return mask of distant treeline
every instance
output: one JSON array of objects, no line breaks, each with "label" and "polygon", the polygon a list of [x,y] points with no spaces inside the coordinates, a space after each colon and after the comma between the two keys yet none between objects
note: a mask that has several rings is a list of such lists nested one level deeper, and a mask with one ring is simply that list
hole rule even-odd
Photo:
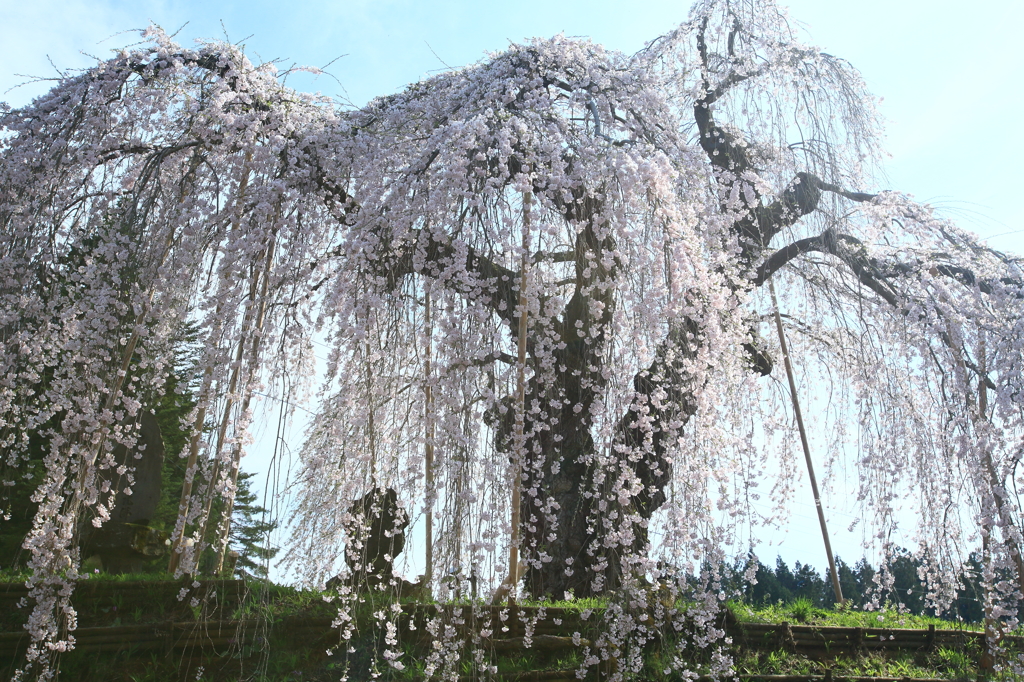
[{"label": "distant treeline", "polygon": [[[888,570],[894,580],[890,589],[880,591],[874,579],[877,571],[866,559],[861,559],[852,567],[836,556],[837,569],[843,597],[855,608],[862,608],[873,601],[899,608],[912,614],[934,616],[948,620],[976,623],[984,619],[981,596],[980,577],[982,567],[976,556],[972,555],[960,580],[955,600],[948,610],[940,613],[927,606],[927,586],[920,577],[921,561],[905,550],[899,550],[889,559]],[[756,585],[744,578],[751,560],[739,562],[730,570],[726,580],[730,593],[740,595],[747,604],[764,605],[806,599],[818,608],[831,608],[837,602],[828,569],[822,575],[811,565],[797,562],[792,569],[778,556],[774,569],[761,563],[755,573]]]}]

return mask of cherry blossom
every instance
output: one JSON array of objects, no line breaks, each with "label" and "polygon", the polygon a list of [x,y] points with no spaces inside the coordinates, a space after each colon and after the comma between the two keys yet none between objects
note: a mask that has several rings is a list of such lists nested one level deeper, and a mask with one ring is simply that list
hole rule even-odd
[{"label": "cherry blossom", "polygon": [[[253,65],[237,46],[208,42],[187,49],[152,27],[142,43],[63,81],[25,108],[0,110],[0,432],[4,479],[17,485],[35,442],[47,443],[30,551],[33,642],[23,674],[48,677],[54,655],[73,646],[79,527],[107,519],[116,491],[103,486],[115,445],[133,446],[140,412],[151,408],[186,323],[200,329],[198,405],[189,419],[188,478],[171,547],[173,571],[194,576],[198,552],[211,545],[223,556],[228,528],[210,528],[210,507],[219,496],[230,506],[259,395],[293,403],[309,396],[316,414],[302,450],[288,564],[313,586],[336,574],[351,530],[351,503],[375,486],[394,488],[413,522],[431,516],[433,567],[459,567],[446,582],[439,568],[425,578],[439,597],[465,594],[470,577],[484,592],[505,580],[511,537],[524,565],[518,590],[533,596],[609,596],[603,637],[590,648],[594,662],[616,648],[623,676],[639,669],[641,646],[655,635],[647,619],[691,632],[690,645],[713,651],[712,674],[731,666],[716,617],[724,602],[720,570],[741,530],[760,522],[750,502],[762,495],[783,510],[798,480],[788,396],[772,378],[779,356],[767,283],[777,285],[793,355],[832,397],[822,437],[833,454],[855,450],[859,498],[883,550],[904,495],[920,500],[917,534],[936,605],[945,603],[970,546],[984,550],[990,614],[1012,627],[1024,580],[1017,466],[1022,454],[1023,282],[1019,258],[997,252],[904,195],[877,190],[881,132],[871,97],[853,66],[803,43],[773,2],[703,0],[684,24],[630,56],[564,36],[522,44],[354,108],[288,89],[272,64]],[[455,675],[461,648],[440,615],[427,628],[438,641],[427,671]],[[353,590],[342,590],[337,626],[351,638]],[[376,620],[393,646],[397,613],[382,610]],[[325,372],[315,372],[314,344],[330,348]],[[397,644],[385,651],[383,665],[404,666]],[[514,535],[509,511],[518,495],[520,520]]]}]

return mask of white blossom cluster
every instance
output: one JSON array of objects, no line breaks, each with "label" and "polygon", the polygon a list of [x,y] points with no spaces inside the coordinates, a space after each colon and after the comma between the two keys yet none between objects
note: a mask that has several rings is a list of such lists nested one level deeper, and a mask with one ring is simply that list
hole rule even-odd
[{"label": "white blossom cluster", "polygon": [[[472,67],[444,73],[354,110],[287,89],[272,64],[253,65],[236,46],[212,42],[188,50],[151,28],[144,44],[63,81],[26,108],[0,110],[0,441],[4,486],[18,486],[41,441],[45,476],[32,498],[39,505],[31,535],[32,644],[24,674],[46,678],[53,655],[72,647],[81,523],[103,524],[116,491],[104,485],[116,444],[134,445],[139,412],[152,408],[181,329],[190,322],[200,330],[198,405],[189,419],[188,478],[171,549],[178,574],[196,574],[198,553],[210,545],[223,554],[227,528],[209,528],[210,508],[219,496],[230,506],[257,393],[290,402],[315,389],[317,410],[304,447],[288,562],[311,585],[338,573],[351,526],[351,503],[376,485],[394,488],[413,522],[435,514],[434,567],[464,567],[450,580],[427,576],[436,596],[466,595],[469,572],[482,595],[504,579],[512,532],[509,509],[521,492],[522,591],[537,596],[604,594],[612,600],[587,659],[626,677],[640,669],[642,647],[666,631],[685,632],[674,667],[685,672],[692,650],[706,650],[712,675],[730,667],[720,620],[724,548],[760,521],[753,499],[784,510],[799,479],[788,395],[762,374],[782,372],[768,283],[778,284],[794,359],[820,374],[831,397],[823,431],[833,465],[853,445],[864,514],[883,550],[907,494],[919,499],[918,536],[934,604],[948,604],[968,551],[982,546],[990,616],[1012,629],[1024,579],[1017,467],[1022,455],[1023,278],[1017,258],[995,252],[902,195],[860,193],[873,186],[880,131],[860,77],[847,63],[800,44],[772,0],[742,4],[702,0],[684,25],[629,57],[565,36],[515,46]],[[439,613],[426,628],[436,640],[427,674],[457,675],[461,650],[455,624]],[[381,610],[374,617],[387,645],[382,663],[401,670],[397,611]],[[359,591],[345,587],[336,626],[351,640]],[[313,343],[331,348],[325,375],[314,374]]]}]

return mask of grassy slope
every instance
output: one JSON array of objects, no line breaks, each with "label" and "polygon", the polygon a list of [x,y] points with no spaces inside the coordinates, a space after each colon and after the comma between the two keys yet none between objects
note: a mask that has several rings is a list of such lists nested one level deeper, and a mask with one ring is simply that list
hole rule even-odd
[{"label": "grassy slope", "polygon": [[[932,625],[939,629],[982,631],[982,625],[959,623],[927,616],[918,616],[889,609],[874,611],[861,611],[850,609],[831,610],[815,608],[806,600],[798,600],[794,603],[754,607],[741,603],[730,603],[729,608],[739,621],[755,623],[779,623],[786,622],[822,626],[843,627],[924,629]],[[978,651],[940,647],[934,651],[924,654],[912,654],[883,656],[871,653],[858,656],[840,656],[828,664],[834,675],[923,678],[974,679],[977,674]],[[741,651],[736,655],[737,671],[764,674],[823,674],[827,665],[780,650],[768,652]]]},{"label": "grassy slope", "polygon": [[[103,575],[89,577],[90,589],[83,586],[78,604],[83,627],[192,620],[200,630],[205,619],[259,618],[272,625],[259,646],[244,646],[223,655],[188,661],[180,651],[173,654],[156,651],[105,653],[80,652],[64,656],[61,679],[145,682],[160,680],[195,679],[203,665],[200,679],[224,681],[242,679],[270,682],[337,680],[346,666],[354,673],[350,679],[369,679],[374,650],[382,644],[380,634],[374,635],[366,627],[348,647],[337,647],[333,656],[326,655],[327,645],[289,636],[290,626],[314,619],[332,618],[337,612],[333,605],[325,602],[324,593],[256,583],[249,584],[239,600],[223,600],[214,608],[175,599],[178,585],[154,575],[108,577]],[[738,621],[769,623],[786,622],[848,627],[959,628],[965,625],[893,612],[830,611],[814,608],[804,601],[791,604],[756,608],[730,602],[729,607]],[[948,679],[975,677],[978,652],[941,649],[929,653],[884,658],[877,655],[841,657],[829,663],[834,674],[899,677],[938,677]],[[734,653],[738,672],[766,674],[822,674],[825,665],[781,650],[765,652],[741,651]],[[501,657],[495,661],[502,672],[536,669],[569,669],[579,666],[579,653],[546,654],[526,652]],[[678,679],[674,674],[665,674],[666,663],[677,654],[668,639],[645,652],[646,668],[643,679],[655,681]],[[412,643],[405,644],[407,669],[402,675],[379,667],[380,679],[411,680],[423,670],[424,651]],[[134,590],[94,599],[85,595],[101,586],[118,584],[135,585]],[[373,599],[357,606],[357,619],[366,621],[388,603]],[[3,630],[15,632],[26,614],[10,611],[2,619]],[[547,606],[586,609],[601,608],[599,603],[590,601],[553,604]],[[9,575],[0,577],[14,583],[25,577]],[[148,580],[153,584],[140,590],[137,583]],[[11,672],[5,665],[0,674]]]}]

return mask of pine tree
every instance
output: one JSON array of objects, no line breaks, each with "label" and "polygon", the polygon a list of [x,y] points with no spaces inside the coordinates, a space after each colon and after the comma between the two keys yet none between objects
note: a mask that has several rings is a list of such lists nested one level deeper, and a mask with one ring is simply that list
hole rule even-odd
[{"label": "pine tree", "polygon": [[270,535],[278,526],[277,521],[268,520],[269,511],[256,503],[258,496],[252,489],[252,479],[255,474],[239,471],[230,536],[230,544],[233,550],[239,553],[235,568],[235,574],[241,577],[264,579],[268,578],[268,563],[278,552],[280,548],[270,545]]}]

